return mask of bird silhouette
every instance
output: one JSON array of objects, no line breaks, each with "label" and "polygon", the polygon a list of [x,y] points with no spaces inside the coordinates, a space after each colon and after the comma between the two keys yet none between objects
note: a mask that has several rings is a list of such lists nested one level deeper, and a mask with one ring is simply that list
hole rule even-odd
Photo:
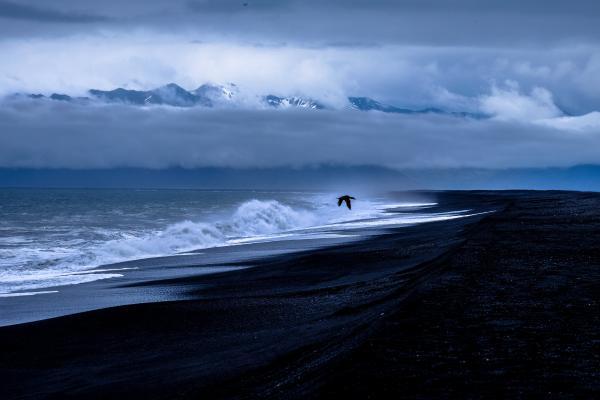
[{"label": "bird silhouette", "polygon": [[338,207],[342,205],[343,202],[345,202],[349,210],[350,209],[351,211],[351,200],[355,200],[355,198],[348,195],[344,195],[338,198]]}]

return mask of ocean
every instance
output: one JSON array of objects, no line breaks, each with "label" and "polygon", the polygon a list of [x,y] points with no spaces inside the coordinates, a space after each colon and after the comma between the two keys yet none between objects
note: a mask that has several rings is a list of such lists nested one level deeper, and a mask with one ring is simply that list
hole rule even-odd
[{"label": "ocean", "polygon": [[267,191],[81,189],[0,189],[0,296],[9,297],[43,293],[46,288],[78,284],[105,279],[119,279],[128,268],[126,261],[168,256],[176,256],[200,249],[275,241],[336,238],[342,240],[355,240],[375,230],[466,216],[469,210],[458,210],[440,213],[431,211],[436,203],[428,199],[404,200],[388,195],[356,195],[352,210],[337,205],[337,193]]}]

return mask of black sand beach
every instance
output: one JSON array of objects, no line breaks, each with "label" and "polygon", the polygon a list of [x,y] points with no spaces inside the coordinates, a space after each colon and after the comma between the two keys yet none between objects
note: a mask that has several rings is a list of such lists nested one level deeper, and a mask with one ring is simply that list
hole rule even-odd
[{"label": "black sand beach", "polygon": [[530,398],[597,398],[600,394],[600,194],[567,192],[512,192],[435,192],[439,204],[451,210],[495,211],[471,217],[401,228],[364,241],[297,253],[277,255],[251,262],[252,268],[210,275],[192,276],[135,283],[136,288],[176,288],[191,294],[190,299],[115,307],[0,328],[0,395],[1,399],[88,398],[98,399],[255,398]]}]

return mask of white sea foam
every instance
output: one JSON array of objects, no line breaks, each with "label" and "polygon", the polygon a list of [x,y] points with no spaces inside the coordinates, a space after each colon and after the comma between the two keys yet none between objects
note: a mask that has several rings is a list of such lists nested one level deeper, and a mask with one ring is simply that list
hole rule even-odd
[{"label": "white sea foam", "polygon": [[48,294],[58,293],[58,291],[54,290],[50,291],[43,291],[29,292],[9,293],[4,293],[0,294],[0,298],[11,297],[33,296],[35,295]]},{"label": "white sea foam", "polygon": [[441,213],[408,215],[396,215],[392,217],[386,218],[365,220],[325,225],[322,228],[328,228],[343,227],[347,229],[370,228],[377,228],[393,226],[412,225],[424,223],[444,221],[484,214],[482,213],[468,214],[469,209],[460,211]]},{"label": "white sea foam", "polygon": [[50,287],[71,285],[85,283],[100,280],[122,277],[122,274],[105,274],[101,273],[73,274],[60,274],[54,275],[46,273],[41,275],[31,274],[17,278],[13,277],[1,277],[0,293],[5,295],[13,293]]}]

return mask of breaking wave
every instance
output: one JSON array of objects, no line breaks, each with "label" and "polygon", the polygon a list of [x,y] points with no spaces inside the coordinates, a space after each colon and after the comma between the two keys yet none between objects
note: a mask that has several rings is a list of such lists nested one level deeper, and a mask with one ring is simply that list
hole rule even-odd
[{"label": "breaking wave", "polygon": [[144,258],[171,255],[183,252],[205,248],[226,245],[228,241],[240,238],[264,235],[311,226],[318,222],[317,214],[306,210],[296,210],[275,200],[250,200],[240,205],[227,220],[212,223],[187,220],[172,224],[161,230],[132,233],[103,233],[113,238],[103,241],[88,243],[81,247],[61,246],[46,249],[23,247],[3,251],[4,262],[0,263],[0,294],[21,290],[28,290],[45,287],[50,283],[54,285],[73,284],[121,276],[117,274],[85,274],[86,270],[102,265]]},{"label": "breaking wave", "polygon": [[166,229],[139,237],[132,237],[110,241],[101,246],[100,251],[105,261],[111,257],[117,257],[112,262],[134,259],[144,256],[148,257],[164,255],[227,244],[228,239],[274,233],[309,226],[317,221],[316,215],[308,211],[301,211],[295,210],[274,200],[268,201],[251,200],[240,205],[228,221],[212,223],[184,221],[170,225]]}]

